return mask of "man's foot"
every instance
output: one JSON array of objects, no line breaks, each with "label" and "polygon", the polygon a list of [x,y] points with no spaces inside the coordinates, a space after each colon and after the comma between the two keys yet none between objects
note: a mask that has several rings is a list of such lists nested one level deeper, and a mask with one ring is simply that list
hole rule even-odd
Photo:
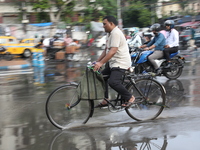
[{"label": "man's foot", "polygon": [[156,68],[156,75],[161,75],[162,71],[159,67],[157,70]]},{"label": "man's foot", "polygon": [[169,61],[168,64],[163,68],[170,68],[171,67],[171,63]]},{"label": "man's foot", "polygon": [[94,107],[94,108],[98,108],[107,107],[108,106],[108,102],[105,100],[109,100],[105,98],[104,99],[104,100],[95,106]]},{"label": "man's foot", "polygon": [[135,97],[133,96],[132,96],[129,101],[124,103],[123,105],[122,103],[122,107],[124,107],[128,108],[132,105],[133,105],[135,101]]}]

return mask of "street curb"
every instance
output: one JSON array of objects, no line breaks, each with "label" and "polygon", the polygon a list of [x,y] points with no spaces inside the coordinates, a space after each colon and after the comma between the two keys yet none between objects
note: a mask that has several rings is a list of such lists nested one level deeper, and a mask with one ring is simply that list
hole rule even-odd
[{"label": "street curb", "polygon": [[31,64],[30,63],[26,63],[28,64],[18,65],[4,66],[0,66],[0,70],[4,70],[15,69],[22,69],[31,67]]}]

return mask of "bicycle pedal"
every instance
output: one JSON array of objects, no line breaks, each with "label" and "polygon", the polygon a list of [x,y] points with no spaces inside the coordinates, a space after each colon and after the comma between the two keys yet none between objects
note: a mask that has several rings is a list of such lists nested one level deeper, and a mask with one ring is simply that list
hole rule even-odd
[{"label": "bicycle pedal", "polygon": [[107,109],[108,107],[109,106],[105,106],[103,107],[99,107],[97,108],[103,109]]},{"label": "bicycle pedal", "polygon": [[114,108],[112,107],[107,108],[109,109],[109,111],[114,113],[119,112],[124,110],[126,109],[120,106]]}]

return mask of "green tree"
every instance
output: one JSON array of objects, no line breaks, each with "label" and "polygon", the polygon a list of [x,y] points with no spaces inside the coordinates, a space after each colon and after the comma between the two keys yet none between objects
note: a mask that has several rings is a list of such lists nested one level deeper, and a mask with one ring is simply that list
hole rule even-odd
[{"label": "green tree", "polygon": [[145,7],[145,4],[143,2],[139,1],[132,3],[127,7],[124,9],[123,9],[122,13],[123,23],[124,27],[134,27],[132,26],[144,27],[150,25],[151,21],[151,13],[147,7]]},{"label": "green tree", "polygon": [[58,25],[57,24],[61,19],[62,14],[64,14],[64,16],[70,15],[70,17],[73,13],[71,12],[73,12],[73,8],[75,4],[75,1],[73,0],[37,0],[33,2],[30,2],[31,5],[33,5],[33,10],[41,12],[44,12],[44,10],[48,10],[48,14],[49,14],[50,21],[54,23],[54,25]]},{"label": "green tree", "polygon": [[[46,10],[48,10],[48,13],[50,20],[53,24],[51,29],[51,35],[53,35],[55,34],[55,30],[58,24],[62,19],[65,20],[67,19],[66,16],[72,16],[73,14],[73,9],[75,4],[75,0],[35,0],[34,2],[30,2],[30,3],[33,7],[33,10],[40,12],[40,14],[39,15]],[[64,16],[61,20],[62,14]]]},{"label": "green tree", "polygon": [[94,2],[90,2],[90,0],[85,0],[85,4],[86,8],[84,11],[84,20],[85,22],[93,20],[94,21],[101,20],[102,18],[103,17],[107,15],[112,15],[116,17],[117,13],[117,1],[115,0],[97,0]]}]

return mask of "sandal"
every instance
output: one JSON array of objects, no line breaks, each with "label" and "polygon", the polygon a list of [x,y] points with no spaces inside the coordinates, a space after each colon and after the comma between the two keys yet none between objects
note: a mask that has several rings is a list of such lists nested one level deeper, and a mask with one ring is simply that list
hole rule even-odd
[{"label": "sandal", "polygon": [[[108,99],[104,98],[104,100],[98,104],[95,106],[94,107],[94,108],[98,108],[107,107],[108,105],[107,101],[106,100]],[[105,104],[101,103],[104,101],[106,101],[106,103]]]},{"label": "sandal", "polygon": [[109,104],[104,104],[100,103],[95,106],[94,107],[94,108],[98,108],[107,107],[108,105]]},{"label": "sandal", "polygon": [[[129,101],[124,103],[123,105],[122,103],[122,107],[130,108],[130,105],[131,107],[134,103],[135,105],[135,97],[133,95],[132,97]],[[130,100],[131,100],[133,99],[133,101],[131,103]]]}]

